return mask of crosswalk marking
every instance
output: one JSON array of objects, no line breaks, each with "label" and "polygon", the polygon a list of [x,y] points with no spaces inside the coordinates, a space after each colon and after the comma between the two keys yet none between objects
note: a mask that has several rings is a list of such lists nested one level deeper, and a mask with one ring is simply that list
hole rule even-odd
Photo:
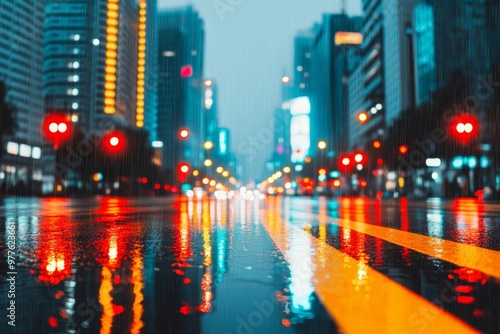
[{"label": "crosswalk marking", "polygon": [[[451,241],[386,227],[368,224],[360,222],[345,219],[331,218],[327,217],[328,221],[346,229],[352,230],[379,238],[398,245],[404,247],[408,248],[435,258],[452,263],[460,267],[478,270],[490,276],[500,278],[500,252],[479,247],[467,244],[463,244]],[[322,216],[307,212],[291,210],[294,218],[304,217],[305,219],[318,218]]]},{"label": "crosswalk marking", "polygon": [[[324,238],[315,238],[299,227],[289,223],[286,219],[281,219],[281,211],[268,208],[264,213],[265,217],[262,222],[270,236],[290,265],[300,268],[295,274],[307,279],[309,269],[313,271],[311,281],[318,297],[340,328],[342,333],[394,333],[398,334],[436,332],[457,333],[479,333],[461,320],[456,318],[437,306],[409,290],[370,267],[365,260],[357,260],[328,245]],[[311,246],[311,252],[293,252],[294,247],[301,247],[305,243]],[[320,234],[325,225],[320,226]]]}]

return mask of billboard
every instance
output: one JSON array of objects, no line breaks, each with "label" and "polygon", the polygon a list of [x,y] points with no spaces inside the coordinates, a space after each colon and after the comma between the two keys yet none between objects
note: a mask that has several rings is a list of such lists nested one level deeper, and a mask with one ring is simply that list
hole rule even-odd
[{"label": "billboard", "polygon": [[226,155],[228,150],[229,132],[229,130],[225,128],[220,128],[219,131],[219,146],[218,144],[219,150],[219,154],[222,155]]},{"label": "billboard", "polygon": [[309,153],[310,145],[310,119],[308,115],[298,115],[291,118],[290,133],[290,141],[292,152],[291,159],[292,163],[301,163],[305,161],[305,159]]},{"label": "billboard", "polygon": [[363,41],[363,35],[359,33],[351,32],[337,32],[335,35],[335,45],[360,45]]},{"label": "billboard", "polygon": [[307,96],[303,96],[291,100],[290,103],[290,113],[292,116],[299,115],[306,115],[310,113],[311,109],[309,98]]}]

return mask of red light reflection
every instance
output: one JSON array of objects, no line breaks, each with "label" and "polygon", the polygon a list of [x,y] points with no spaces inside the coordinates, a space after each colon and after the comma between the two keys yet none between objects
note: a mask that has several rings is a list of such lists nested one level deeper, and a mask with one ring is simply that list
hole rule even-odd
[{"label": "red light reflection", "polygon": [[61,232],[70,230],[71,226],[61,226],[70,224],[64,219],[50,218],[48,219],[41,219],[40,224],[40,239],[37,245],[36,255],[40,262],[39,267],[39,274],[38,279],[42,282],[49,284],[56,285],[69,277],[71,273],[72,255],[74,251],[72,241],[68,238],[61,236]]}]

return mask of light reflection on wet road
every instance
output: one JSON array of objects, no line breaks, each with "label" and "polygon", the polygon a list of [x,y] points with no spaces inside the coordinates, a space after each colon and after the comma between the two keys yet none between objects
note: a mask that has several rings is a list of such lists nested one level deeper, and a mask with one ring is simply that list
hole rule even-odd
[{"label": "light reflection on wet road", "polygon": [[[273,333],[356,333],[370,328],[379,332],[419,333],[447,331],[499,333],[500,321],[500,207],[466,199],[444,202],[377,201],[360,198],[321,199],[276,197],[252,201],[239,198],[228,200],[175,198],[131,199],[100,197],[94,199],[76,200],[54,198],[40,199],[3,199],[0,203],[0,218],[2,222],[0,251],[0,307],[4,312],[0,333]],[[16,233],[16,328],[9,326],[6,309],[8,304],[7,226],[14,224]]]}]

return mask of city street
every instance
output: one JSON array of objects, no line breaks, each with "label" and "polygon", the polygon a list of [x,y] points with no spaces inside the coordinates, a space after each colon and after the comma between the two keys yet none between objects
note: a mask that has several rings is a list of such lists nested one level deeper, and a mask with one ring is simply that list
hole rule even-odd
[{"label": "city street", "polygon": [[500,205],[470,199],[410,201],[404,198],[383,200],[360,198],[265,197],[254,192],[242,191],[230,199],[202,198],[181,196],[146,198],[95,197],[87,199],[50,198],[5,198],[0,200],[1,238],[0,266],[1,270],[0,307],[3,311],[0,333],[212,333],[216,334],[337,333],[500,333]]}]

